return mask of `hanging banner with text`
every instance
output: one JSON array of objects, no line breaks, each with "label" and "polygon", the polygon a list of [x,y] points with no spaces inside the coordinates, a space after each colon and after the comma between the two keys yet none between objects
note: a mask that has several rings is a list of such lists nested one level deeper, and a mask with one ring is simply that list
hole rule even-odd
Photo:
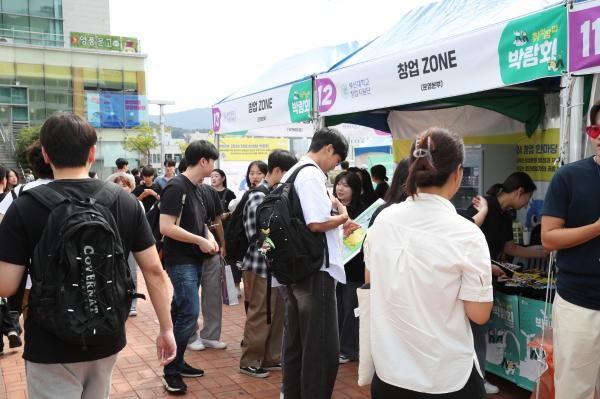
[{"label": "hanging banner with text", "polygon": [[291,123],[304,122],[311,119],[312,103],[312,80],[308,79],[297,83],[265,91],[230,101],[226,101],[218,104],[212,108],[213,124],[213,131],[220,133],[228,133],[281,125],[287,125]]},{"label": "hanging banner with text", "polygon": [[222,136],[219,141],[219,150],[222,161],[244,161],[267,160],[269,154],[274,150],[278,149],[289,150],[289,140],[278,138],[250,138],[244,137]]},{"label": "hanging banner with text", "polygon": [[592,68],[600,67],[600,1],[593,1],[584,3],[575,3],[569,13],[569,70],[572,72],[583,72]]},{"label": "hanging banner with text", "polygon": [[351,66],[320,75],[316,81],[319,109],[320,115],[337,115],[429,101],[483,91],[552,76],[560,76],[562,70],[566,69],[567,55],[567,12],[565,7],[559,6],[545,11],[486,28],[468,35],[457,36],[428,47],[419,48]]}]

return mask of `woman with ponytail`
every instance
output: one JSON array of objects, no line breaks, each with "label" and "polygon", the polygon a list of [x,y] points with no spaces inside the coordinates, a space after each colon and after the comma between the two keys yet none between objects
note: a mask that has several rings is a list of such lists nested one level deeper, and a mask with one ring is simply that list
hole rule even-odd
[{"label": "woman with ponytail", "polygon": [[392,398],[455,398],[484,399],[485,395],[481,374],[478,368],[469,320],[485,325],[489,318],[493,302],[491,264],[484,236],[476,225],[459,215],[450,200],[457,192],[463,176],[464,145],[460,137],[445,129],[431,128],[420,135],[413,147],[406,184],[407,199],[382,211],[370,230],[364,246],[365,260],[371,284],[371,350],[376,372],[371,385],[373,399]]}]

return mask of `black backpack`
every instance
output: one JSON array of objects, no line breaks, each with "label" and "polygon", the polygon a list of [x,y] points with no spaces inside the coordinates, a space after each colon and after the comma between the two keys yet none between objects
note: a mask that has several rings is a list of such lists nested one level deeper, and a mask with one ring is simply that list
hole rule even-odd
[{"label": "black backpack", "polygon": [[37,325],[72,345],[81,345],[85,351],[88,346],[105,345],[115,341],[122,333],[134,297],[145,297],[136,293],[115,218],[109,209],[116,200],[122,188],[112,183],[105,183],[94,195],[82,201],[74,198],[67,198],[46,185],[25,191],[22,195],[30,195],[49,209],[50,213],[41,237],[34,249],[30,270],[32,281],[29,305],[29,316],[36,321]]},{"label": "black backpack", "polygon": [[[227,254],[227,260],[234,266],[238,263],[242,262],[247,252],[249,245],[249,241],[245,234],[243,215],[245,206],[251,193],[258,191],[268,194],[269,190],[261,184],[259,186],[252,188],[244,193],[230,217],[225,232],[225,239]],[[250,241],[253,241],[256,237],[252,237]]]},{"label": "black backpack", "polygon": [[274,276],[280,284],[288,285],[298,283],[321,269],[325,257],[326,267],[330,266],[325,233],[312,233],[305,222],[300,201],[294,187],[295,180],[299,172],[306,166],[317,167],[313,164],[305,164],[296,169],[286,182],[280,185],[268,194],[257,209],[257,229],[259,233],[258,240],[259,247],[265,248],[265,253],[269,274]]}]

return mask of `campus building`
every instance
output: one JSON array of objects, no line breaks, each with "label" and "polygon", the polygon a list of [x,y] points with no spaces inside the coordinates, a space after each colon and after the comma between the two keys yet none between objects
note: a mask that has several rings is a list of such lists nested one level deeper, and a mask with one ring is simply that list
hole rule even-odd
[{"label": "campus building", "polygon": [[98,160],[94,168],[102,177],[113,171],[115,158],[124,157],[130,159],[130,167],[135,166],[138,154],[124,152],[122,145],[127,135],[134,134],[137,126],[148,121],[146,90],[146,55],[141,54],[137,38],[110,36],[109,0],[0,0],[0,127],[4,151],[9,153],[22,126],[32,126],[40,124],[53,113],[59,111],[75,112],[87,118],[99,132]]}]

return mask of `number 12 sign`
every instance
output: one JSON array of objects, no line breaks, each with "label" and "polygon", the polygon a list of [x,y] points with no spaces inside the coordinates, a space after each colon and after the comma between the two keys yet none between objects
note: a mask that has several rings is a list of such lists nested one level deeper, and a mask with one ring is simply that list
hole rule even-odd
[{"label": "number 12 sign", "polygon": [[572,72],[579,71],[593,67],[600,66],[600,0],[589,4],[585,5],[585,9],[575,6],[575,10],[569,12],[569,70]]}]

